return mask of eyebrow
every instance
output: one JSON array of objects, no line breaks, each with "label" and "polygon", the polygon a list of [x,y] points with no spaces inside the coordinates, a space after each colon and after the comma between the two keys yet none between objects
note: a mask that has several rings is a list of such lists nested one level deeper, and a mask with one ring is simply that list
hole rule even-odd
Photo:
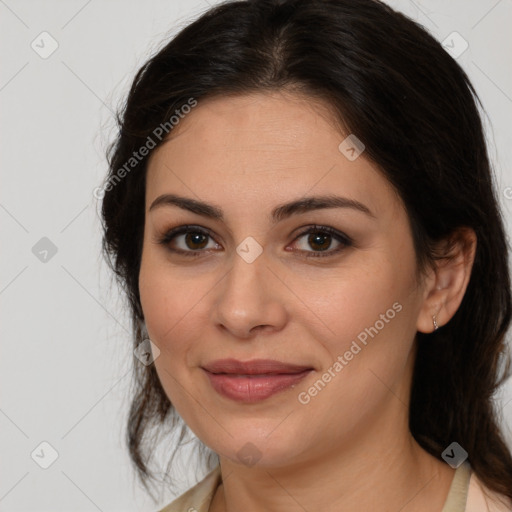
[{"label": "eyebrow", "polygon": [[[376,218],[369,208],[361,202],[352,199],[334,195],[316,196],[304,197],[297,200],[279,205],[272,210],[270,218],[273,223],[281,221],[293,215],[321,209],[334,208],[349,208],[363,213],[372,218]],[[215,205],[189,198],[172,194],[163,194],[156,198],[150,206],[149,211],[159,207],[168,206],[176,206],[180,208],[202,216],[217,220],[224,221],[224,213],[222,209]]]}]

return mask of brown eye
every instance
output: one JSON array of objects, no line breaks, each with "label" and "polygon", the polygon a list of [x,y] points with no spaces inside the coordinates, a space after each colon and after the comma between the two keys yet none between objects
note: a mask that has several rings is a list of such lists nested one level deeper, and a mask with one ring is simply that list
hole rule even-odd
[{"label": "brown eye", "polygon": [[166,246],[170,251],[189,256],[196,256],[201,254],[206,249],[214,249],[219,246],[215,242],[213,247],[208,247],[209,238],[213,240],[209,233],[201,229],[190,226],[180,226],[182,227],[175,228],[166,233],[158,242],[159,243]]},{"label": "brown eye", "polygon": [[328,249],[331,244],[332,240],[332,235],[327,234],[314,233],[316,234],[309,234],[308,239],[308,244],[314,249],[319,251],[323,251]]},{"label": "brown eye", "polygon": [[204,248],[206,244],[208,236],[202,233],[196,232],[190,232],[185,235],[184,241],[186,246],[191,249],[195,250]]},{"label": "brown eye", "polygon": [[[298,240],[308,235],[302,243],[302,247],[298,250],[307,253],[307,257],[320,257],[333,255],[338,253],[344,249],[353,245],[353,241],[349,237],[334,229],[326,226],[313,226],[300,234],[295,240]],[[338,247],[332,250],[329,250],[333,242],[333,240],[338,243]]]},{"label": "brown eye", "polygon": [[[298,249],[298,252],[306,253],[306,257],[321,257],[334,255],[353,245],[353,241],[346,235],[334,229],[327,226],[313,226],[304,231],[293,241],[295,242],[303,237],[302,247]],[[158,239],[158,243],[166,246],[170,251],[187,256],[198,256],[209,250],[216,249],[220,247],[213,239],[209,232],[193,226],[182,226],[170,230],[162,238]],[[334,249],[330,249],[334,240],[339,245]],[[214,247],[208,247],[208,243],[211,239]]]}]

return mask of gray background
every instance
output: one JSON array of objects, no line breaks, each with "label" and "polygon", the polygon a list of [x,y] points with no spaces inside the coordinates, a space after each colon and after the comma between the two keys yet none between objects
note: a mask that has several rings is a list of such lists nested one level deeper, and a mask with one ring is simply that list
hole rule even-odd
[{"label": "gray background", "polygon": [[[157,508],[136,483],[123,441],[125,413],[128,405],[131,357],[128,323],[123,304],[100,255],[99,203],[92,194],[107,172],[103,152],[115,133],[112,115],[139,66],[170,36],[209,6],[206,0],[154,0],[148,1],[104,0],[56,1],[0,0],[0,37],[3,63],[0,70],[1,156],[0,218],[3,235],[0,282],[1,328],[2,337],[0,426],[1,435],[0,511],[118,511],[153,510]],[[387,2],[420,22],[441,42],[456,30],[470,46],[457,59],[467,72],[483,102],[486,112],[484,117],[500,198],[509,234],[511,229],[512,195],[512,80],[510,23],[512,19],[512,0],[427,0]],[[510,379],[497,398],[512,446],[512,387]],[[47,470],[38,465],[51,462],[51,449],[40,443],[48,442],[59,456]],[[195,482],[192,471],[181,480],[182,490]],[[168,503],[175,495],[163,488],[160,504]],[[452,37],[454,51],[461,51],[463,41]],[[48,56],[53,44],[59,44],[55,52]]]}]

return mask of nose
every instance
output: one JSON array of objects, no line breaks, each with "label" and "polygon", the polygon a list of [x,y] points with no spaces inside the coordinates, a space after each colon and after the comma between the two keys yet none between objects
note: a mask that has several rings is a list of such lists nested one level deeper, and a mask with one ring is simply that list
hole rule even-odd
[{"label": "nose", "polygon": [[249,263],[237,254],[233,258],[232,267],[214,290],[215,296],[212,312],[214,324],[220,329],[239,339],[251,339],[256,333],[280,331],[286,324],[288,317],[286,295],[290,301],[290,293],[276,275],[276,271],[269,266],[264,251],[257,259]]}]

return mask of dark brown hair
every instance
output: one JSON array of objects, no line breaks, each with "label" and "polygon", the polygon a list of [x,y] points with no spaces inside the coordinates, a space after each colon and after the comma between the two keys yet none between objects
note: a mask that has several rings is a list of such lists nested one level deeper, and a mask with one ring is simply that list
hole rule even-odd
[{"label": "dark brown hair", "polygon": [[[144,224],[146,156],[114,182],[135,151],[145,145],[156,129],[192,98],[199,102],[203,97],[287,89],[324,99],[349,133],[354,133],[366,145],[365,156],[377,164],[402,199],[410,220],[419,271],[435,262],[434,244],[455,234],[459,228],[471,227],[477,235],[477,249],[469,285],[458,311],[448,323],[432,334],[417,333],[417,347],[410,406],[410,431],[421,446],[440,460],[442,451],[455,440],[467,451],[473,471],[489,488],[512,498],[512,458],[499,427],[499,419],[493,404],[494,393],[510,372],[505,336],[512,314],[507,242],[497,200],[478,105],[482,105],[465,72],[431,35],[416,22],[375,0],[255,0],[225,2],[212,8],[182,30],[138,71],[118,120],[120,132],[108,152],[110,170],[102,206],[104,254],[127,294],[132,318],[134,347],[145,338],[138,284]],[[174,432],[180,422],[161,385],[154,366],[146,366],[134,364],[134,389],[127,432],[130,454],[143,483],[154,476],[148,466],[154,439],[149,436],[165,427]],[[186,427],[181,423],[182,441]]]}]

